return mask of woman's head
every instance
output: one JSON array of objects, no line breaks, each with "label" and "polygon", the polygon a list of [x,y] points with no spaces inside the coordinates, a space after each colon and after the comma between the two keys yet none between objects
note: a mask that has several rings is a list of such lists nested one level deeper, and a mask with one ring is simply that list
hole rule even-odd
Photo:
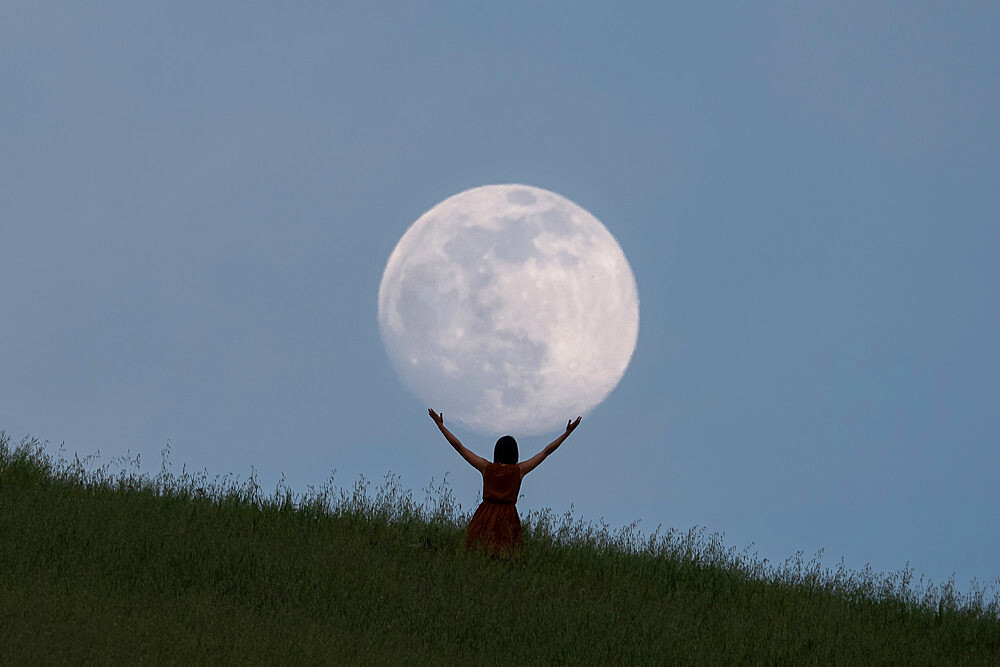
[{"label": "woman's head", "polygon": [[494,455],[494,462],[504,464],[518,464],[518,450],[516,441],[511,435],[505,435],[498,439],[495,446]]}]

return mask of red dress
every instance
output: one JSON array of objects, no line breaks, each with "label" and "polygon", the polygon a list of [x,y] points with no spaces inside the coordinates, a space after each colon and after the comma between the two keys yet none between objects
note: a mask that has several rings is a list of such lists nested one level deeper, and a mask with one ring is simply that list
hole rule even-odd
[{"label": "red dress", "polygon": [[520,520],[515,506],[521,483],[520,470],[518,464],[507,464],[489,463],[483,474],[484,486],[483,495],[484,499],[475,512],[468,526],[466,545],[467,550],[483,549],[495,555],[504,551],[517,550],[522,545]]}]

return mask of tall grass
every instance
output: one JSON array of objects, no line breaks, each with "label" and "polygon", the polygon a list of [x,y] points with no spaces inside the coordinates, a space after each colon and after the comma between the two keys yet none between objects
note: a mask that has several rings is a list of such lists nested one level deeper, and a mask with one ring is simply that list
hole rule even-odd
[{"label": "tall grass", "polygon": [[525,546],[519,557],[496,560],[464,552],[464,530],[469,517],[445,481],[428,485],[420,502],[390,472],[376,489],[363,477],[346,490],[332,481],[297,494],[282,482],[265,494],[254,473],[247,479],[172,472],[166,450],[158,475],[141,474],[139,457],[100,464],[96,457],[51,456],[36,438],[15,444],[0,432],[0,663],[81,661],[385,663],[403,661],[453,664],[730,662],[799,663],[893,662],[992,664],[1000,663],[1000,592],[974,582],[967,594],[957,591],[952,579],[939,585],[914,576],[912,568],[889,574],[823,567],[820,554],[809,560],[800,553],[779,564],[726,546],[722,536],[701,529],[640,532],[635,524],[618,529],[544,511],[523,514]]}]

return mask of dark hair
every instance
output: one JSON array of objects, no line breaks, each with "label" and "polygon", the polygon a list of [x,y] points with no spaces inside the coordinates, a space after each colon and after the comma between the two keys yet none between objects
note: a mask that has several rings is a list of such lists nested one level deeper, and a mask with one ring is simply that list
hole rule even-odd
[{"label": "dark hair", "polygon": [[518,450],[516,441],[511,435],[505,435],[498,439],[495,446],[494,455],[494,462],[504,464],[518,464]]}]

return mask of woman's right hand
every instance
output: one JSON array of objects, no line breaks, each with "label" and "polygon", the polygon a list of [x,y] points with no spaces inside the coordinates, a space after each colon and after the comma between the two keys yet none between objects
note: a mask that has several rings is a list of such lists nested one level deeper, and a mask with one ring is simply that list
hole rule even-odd
[{"label": "woman's right hand", "polygon": [[438,414],[432,409],[428,409],[428,412],[433,421],[440,427],[443,426],[443,414]]},{"label": "woman's right hand", "polygon": [[575,421],[568,421],[566,429],[566,435],[570,434],[578,426],[581,421],[582,417],[578,416]]}]

